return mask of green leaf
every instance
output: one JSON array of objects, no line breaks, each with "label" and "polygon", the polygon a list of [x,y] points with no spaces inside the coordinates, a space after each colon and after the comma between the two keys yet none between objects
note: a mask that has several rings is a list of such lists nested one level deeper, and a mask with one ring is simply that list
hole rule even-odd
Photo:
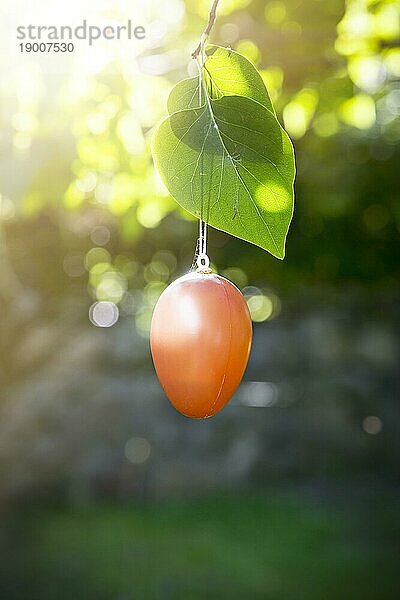
[{"label": "green leaf", "polygon": [[235,52],[212,46],[207,49],[207,59],[203,69],[202,93],[200,98],[199,78],[191,78],[177,84],[171,93],[168,103],[170,116],[161,123],[153,136],[152,149],[154,160],[161,177],[173,197],[187,210],[212,226],[262,247],[278,258],[284,258],[286,237],[293,210],[294,153],[290,140],[278,122],[261,78],[251,63]]},{"label": "green leaf", "polygon": [[[252,63],[240,54],[233,50],[214,45],[208,45],[206,51],[206,60],[203,70],[203,77],[206,81],[210,97],[214,99],[224,96],[238,95],[250,98],[258,102],[275,114],[274,109],[267,90],[260,75]],[[189,108],[199,108],[199,77],[192,77],[184,80],[175,85],[170,94],[167,105],[169,114]]]}]

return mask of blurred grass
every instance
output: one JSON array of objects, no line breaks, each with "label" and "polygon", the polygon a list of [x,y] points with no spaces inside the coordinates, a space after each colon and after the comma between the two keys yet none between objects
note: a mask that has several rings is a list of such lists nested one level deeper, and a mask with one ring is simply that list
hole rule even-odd
[{"label": "blurred grass", "polygon": [[245,496],[219,496],[187,501],[171,501],[145,506],[97,506],[75,509],[40,509],[8,518],[8,529],[0,531],[3,548],[0,569],[0,597],[8,599],[72,600],[128,600],[139,598],[264,598],[272,600],[396,599],[398,561],[394,551],[400,523],[394,507],[361,504],[360,508],[343,504],[334,506],[290,494],[267,495],[254,494]]}]

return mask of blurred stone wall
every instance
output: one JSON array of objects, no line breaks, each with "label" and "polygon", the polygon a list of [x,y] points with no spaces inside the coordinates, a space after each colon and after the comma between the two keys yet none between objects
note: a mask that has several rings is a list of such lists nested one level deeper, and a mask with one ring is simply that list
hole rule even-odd
[{"label": "blurred stone wall", "polygon": [[396,293],[388,291],[369,296],[356,288],[344,290],[299,288],[283,299],[281,314],[272,321],[254,325],[254,345],[244,381],[229,405],[217,417],[204,421],[189,420],[176,412],[164,397],[152,367],[147,340],[136,333],[132,319],[125,317],[109,330],[95,327],[85,320],[85,297],[68,298],[51,319],[43,316],[34,296],[8,301],[10,317],[3,327],[2,401],[0,419],[0,497],[4,500],[57,498],[73,502],[84,502],[97,498],[152,498],[169,493],[192,493],[253,483],[259,485],[291,480],[380,478],[394,484],[399,466],[399,345],[393,324],[399,321]]}]

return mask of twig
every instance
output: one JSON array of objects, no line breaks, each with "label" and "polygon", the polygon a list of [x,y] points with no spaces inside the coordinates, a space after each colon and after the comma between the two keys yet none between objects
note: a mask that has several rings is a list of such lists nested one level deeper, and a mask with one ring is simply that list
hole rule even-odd
[{"label": "twig", "polygon": [[[202,272],[211,272],[208,268],[210,262],[207,253],[207,222],[203,220],[203,215],[202,213],[199,222],[199,237],[197,241],[193,262],[191,270],[197,265],[199,270]],[[216,20],[216,13],[219,0],[213,0],[209,15],[207,26],[201,36],[200,42],[192,54],[192,58],[196,60],[199,71],[199,81],[200,103],[201,104],[202,73],[201,72],[202,64],[201,66],[198,58],[201,52],[203,60],[203,53],[204,43],[208,36]],[[206,260],[205,265],[201,262]]]},{"label": "twig", "polygon": [[[214,0],[212,6],[210,10],[207,26],[202,34],[202,38],[207,38],[215,22],[216,18],[216,12],[219,0]],[[202,46],[202,41],[200,41],[198,45],[192,54],[192,58],[195,59],[199,56]]]}]

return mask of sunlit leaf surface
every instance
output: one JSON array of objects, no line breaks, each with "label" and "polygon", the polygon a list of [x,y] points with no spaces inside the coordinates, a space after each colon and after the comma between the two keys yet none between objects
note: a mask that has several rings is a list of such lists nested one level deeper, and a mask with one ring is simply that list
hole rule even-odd
[{"label": "sunlit leaf surface", "polygon": [[217,228],[262,247],[278,258],[284,258],[286,236],[293,211],[294,156],[291,142],[277,120],[267,91],[259,74],[247,59],[230,50],[212,46],[207,50],[207,59],[202,71],[202,78],[191,78],[179,83],[172,91],[168,103],[170,115],[158,128],[153,139],[153,156],[163,181],[172,195],[185,209]]}]

